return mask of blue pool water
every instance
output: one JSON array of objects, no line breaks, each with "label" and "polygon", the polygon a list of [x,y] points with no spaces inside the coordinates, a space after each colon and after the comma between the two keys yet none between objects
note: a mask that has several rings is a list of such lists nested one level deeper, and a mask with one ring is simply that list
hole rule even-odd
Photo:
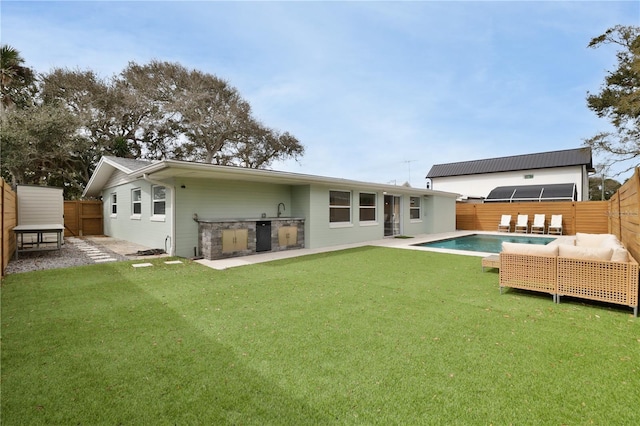
[{"label": "blue pool water", "polygon": [[418,244],[414,246],[437,248],[494,253],[499,253],[502,248],[502,242],[507,242],[545,245],[554,240],[556,238],[542,237],[535,237],[524,235],[493,235],[474,234],[470,235],[448,239]]}]

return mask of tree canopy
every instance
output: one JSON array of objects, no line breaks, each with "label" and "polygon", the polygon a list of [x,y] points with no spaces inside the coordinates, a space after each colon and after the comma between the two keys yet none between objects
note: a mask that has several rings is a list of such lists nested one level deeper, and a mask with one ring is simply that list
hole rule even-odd
[{"label": "tree canopy", "polygon": [[16,107],[24,107],[28,101],[35,78],[33,70],[23,65],[25,61],[17,50],[10,46],[3,44],[0,48],[0,107],[2,111]]},{"label": "tree canopy", "polygon": [[618,190],[621,186],[621,183],[616,180],[608,178],[604,178],[604,182],[602,176],[589,177],[589,201],[600,201],[609,200]]},{"label": "tree canopy", "polygon": [[22,66],[23,61],[14,49],[6,47],[17,54],[7,61],[7,72],[3,61],[3,101],[14,93],[29,93],[29,102],[6,100],[16,108],[7,109],[2,118],[2,174],[9,182],[63,186],[67,198],[79,197],[101,155],[148,159],[174,159],[253,168],[266,168],[278,159],[298,158],[304,154],[304,148],[293,135],[267,127],[253,116],[249,103],[226,81],[214,75],[196,70],[190,70],[177,63],[154,61],[142,65],[132,62],[120,73],[109,78],[101,78],[94,71],[57,68],[33,78],[17,78],[18,74],[36,76],[33,71]]},{"label": "tree canopy", "polygon": [[[599,93],[595,94],[588,93],[587,100],[588,107],[596,113],[598,117],[607,118],[615,128],[615,132],[602,132],[584,141],[596,151],[609,155],[614,160],[624,161],[640,159],[640,27],[619,25],[609,29],[603,34],[592,39],[588,46],[594,48],[609,44],[616,45],[619,49],[616,54],[617,60],[617,68],[607,74]],[[636,160],[625,172],[639,164]]]}]

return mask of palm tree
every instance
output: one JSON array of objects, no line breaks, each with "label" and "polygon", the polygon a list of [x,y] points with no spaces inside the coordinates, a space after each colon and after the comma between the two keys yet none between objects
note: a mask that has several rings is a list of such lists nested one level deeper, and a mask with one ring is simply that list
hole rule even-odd
[{"label": "palm tree", "polygon": [[12,96],[20,89],[33,83],[35,79],[34,72],[30,68],[23,66],[24,60],[21,56],[19,51],[12,47],[7,45],[0,46],[0,89],[1,105],[3,109],[8,108],[16,103]]}]

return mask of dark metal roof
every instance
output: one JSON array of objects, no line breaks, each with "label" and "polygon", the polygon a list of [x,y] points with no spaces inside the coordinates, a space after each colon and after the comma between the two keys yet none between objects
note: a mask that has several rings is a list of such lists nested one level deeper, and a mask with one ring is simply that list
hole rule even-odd
[{"label": "dark metal roof", "polygon": [[426,177],[431,178],[455,176],[492,173],[511,171],[586,165],[588,171],[593,169],[592,162],[591,148],[587,147],[581,148],[539,153],[461,162],[433,165]]},{"label": "dark metal roof", "polygon": [[577,201],[577,189],[575,183],[565,183],[563,184],[549,184],[533,185],[511,186],[505,186],[497,187],[490,192],[484,202],[513,202],[536,201]]}]

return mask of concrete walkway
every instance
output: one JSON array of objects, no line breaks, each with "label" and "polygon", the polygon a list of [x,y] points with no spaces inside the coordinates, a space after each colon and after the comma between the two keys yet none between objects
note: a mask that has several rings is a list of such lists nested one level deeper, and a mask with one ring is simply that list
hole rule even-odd
[{"label": "concrete walkway", "polygon": [[90,244],[83,240],[75,237],[67,237],[66,242],[73,245],[86,254],[94,263],[98,263],[113,262],[118,260],[106,251],[101,248],[101,246],[97,245]]},{"label": "concrete walkway", "polygon": [[100,236],[86,236],[81,238],[90,241],[96,245],[104,247],[120,255],[125,256],[129,259],[133,260],[140,259],[150,259],[169,256],[168,254],[150,255],[140,256],[136,254],[139,251],[149,250],[151,248],[112,237]]},{"label": "concrete walkway", "polygon": [[[365,242],[312,249],[307,248],[285,251],[264,253],[225,259],[209,260],[203,259],[195,261],[207,267],[219,270],[289,258],[334,251],[365,246],[376,246],[428,251],[437,251],[461,254],[459,251],[446,250],[440,249],[431,249],[413,246],[415,244],[459,236],[477,233],[469,231],[458,231],[436,234],[425,234],[416,236],[412,238],[396,238],[390,237],[379,240]],[[476,256],[482,255],[475,252],[465,252],[465,254]]]},{"label": "concrete walkway", "polygon": [[[436,234],[423,234],[410,238],[398,238],[390,237],[373,241],[312,249],[307,248],[285,251],[263,253],[225,259],[212,260],[202,259],[196,260],[196,262],[208,267],[219,270],[249,265],[314,254],[341,250],[365,246],[373,246],[446,253],[452,254],[473,256],[482,258],[496,253],[477,252],[424,247],[415,246],[415,244],[474,234],[496,234],[496,232],[470,231],[455,231]],[[108,249],[129,259],[150,259],[169,256],[167,254],[144,256],[134,255],[139,251],[150,249],[141,245],[110,237],[98,236],[82,237]],[[575,236],[562,236],[550,244],[565,243],[571,244]],[[548,237],[548,235],[525,234],[525,235]]]},{"label": "concrete walkway", "polygon": [[[423,234],[410,238],[398,238],[390,237],[378,240],[352,244],[334,246],[315,249],[301,249],[286,251],[265,253],[225,259],[211,260],[201,259],[195,261],[207,267],[219,270],[289,258],[365,246],[373,246],[445,253],[483,258],[496,253],[479,252],[443,249],[415,246],[416,244],[474,234],[496,234],[496,232],[476,231],[454,231],[437,234]],[[557,240],[549,244],[556,244],[563,243],[572,245],[574,236],[559,236]],[[536,237],[551,237],[548,235],[526,234],[514,234]]]}]

